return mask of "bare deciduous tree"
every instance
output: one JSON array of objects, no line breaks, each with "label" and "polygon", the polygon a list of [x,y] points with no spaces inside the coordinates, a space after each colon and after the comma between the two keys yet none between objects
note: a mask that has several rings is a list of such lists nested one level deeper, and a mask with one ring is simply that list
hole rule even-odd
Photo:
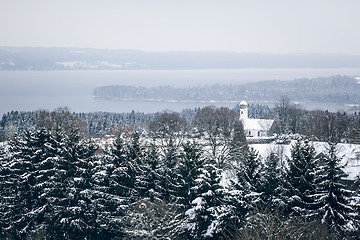
[{"label": "bare deciduous tree", "polygon": [[299,125],[301,112],[302,112],[299,106],[295,104],[291,103],[289,98],[285,96],[282,96],[278,102],[275,105],[276,121],[279,128],[278,133],[282,134],[293,133],[297,133],[299,130]]},{"label": "bare deciduous tree", "polygon": [[235,231],[229,232],[224,232],[224,239],[229,240],[279,240],[286,240],[290,239],[303,240],[307,240],[311,239],[315,240],[336,240],[340,237],[336,232],[332,232],[327,225],[317,221],[308,222],[301,218],[284,218],[280,209],[274,211],[270,211],[266,208],[264,209],[258,209],[249,217],[245,227],[236,229]]},{"label": "bare deciduous tree", "polygon": [[217,108],[211,106],[207,106],[209,107],[202,108],[195,116],[193,124],[196,129],[200,134],[204,135],[207,140],[210,147],[210,153],[213,158],[217,160],[218,164],[223,164],[229,153],[231,142],[235,133],[239,128],[239,126],[242,126],[238,119],[238,114],[228,108],[222,107],[217,109]]},{"label": "bare deciduous tree", "polygon": [[71,113],[69,109],[66,107],[62,107],[64,108],[59,108],[53,111],[40,110],[36,112],[33,119],[36,126],[36,127],[40,128],[53,129],[61,128],[67,131],[73,129],[78,129],[83,133],[87,133],[87,127],[85,122],[83,121],[78,117]]},{"label": "bare deciduous tree", "polygon": [[187,123],[185,119],[181,117],[178,113],[170,112],[162,112],[148,124],[148,129],[150,133],[150,136],[154,137],[160,140],[164,144],[169,145],[170,142],[179,146],[180,146],[187,130]]}]

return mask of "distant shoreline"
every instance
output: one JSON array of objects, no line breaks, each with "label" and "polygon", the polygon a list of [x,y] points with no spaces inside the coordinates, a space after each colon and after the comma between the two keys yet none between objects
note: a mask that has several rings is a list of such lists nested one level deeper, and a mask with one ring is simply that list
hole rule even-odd
[{"label": "distant shoreline", "polygon": [[68,48],[64,47],[60,48],[22,47],[8,47],[0,46],[0,70],[26,71],[29,70],[41,70],[45,71],[54,70],[142,70],[150,69],[159,70],[192,70],[225,69],[229,70],[234,69],[261,68],[326,68],[358,68],[360,65],[360,55],[342,54],[331,54],[313,53],[291,54],[249,53],[232,52],[222,51],[183,51],[161,52],[148,52],[136,50],[113,50],[81,48]]}]

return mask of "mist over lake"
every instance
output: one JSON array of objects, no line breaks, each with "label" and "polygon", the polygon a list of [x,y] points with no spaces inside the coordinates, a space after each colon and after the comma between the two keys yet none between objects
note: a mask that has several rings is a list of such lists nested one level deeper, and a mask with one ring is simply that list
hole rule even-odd
[{"label": "mist over lake", "polygon": [[[233,102],[194,102],[190,103],[133,101],[115,101],[93,98],[93,90],[97,87],[109,85],[123,85],[153,87],[160,86],[166,86],[183,87],[209,84],[240,84],[268,80],[291,80],[304,78],[325,77],[337,75],[359,76],[360,69],[348,68],[316,69],[264,69],[254,68],[252,69],[224,70],[136,70],[114,71],[0,71],[0,114],[15,110],[20,111],[29,111],[41,109],[52,110],[59,107],[68,106],[73,112],[93,112],[97,111],[116,112],[129,112],[133,110],[146,113],[166,110],[180,111],[185,108],[203,107],[209,105],[233,107],[237,104]],[[338,111],[342,106],[327,106]],[[240,102],[243,96],[239,96]]]}]

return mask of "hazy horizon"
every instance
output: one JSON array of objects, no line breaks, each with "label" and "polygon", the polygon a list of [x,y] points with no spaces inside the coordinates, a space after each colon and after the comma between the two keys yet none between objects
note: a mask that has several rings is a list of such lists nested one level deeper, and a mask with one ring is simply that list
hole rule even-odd
[{"label": "hazy horizon", "polygon": [[44,49],[67,49],[92,50],[115,51],[129,51],[149,53],[222,53],[247,54],[258,55],[269,56],[273,55],[274,56],[278,55],[285,56],[294,56],[299,55],[297,56],[308,55],[337,55],[360,56],[360,53],[350,53],[328,52],[315,52],[317,51],[309,52],[286,52],[282,53],[266,52],[254,52],[223,50],[148,50],[128,48],[105,48],[97,47],[65,46],[32,46],[18,45],[14,46],[8,45],[0,45],[0,48],[6,49],[7,48],[11,49],[12,48],[32,48],[37,49],[35,48]]},{"label": "hazy horizon", "polygon": [[236,0],[218,1],[214,0],[180,1],[155,0],[151,1],[141,0],[109,0],[103,1],[97,0],[87,1],[83,0],[73,1],[66,0],[58,1],[35,0],[31,1],[21,0],[0,0],[0,31],[2,35],[0,42],[0,46],[17,47],[64,47],[106,49],[129,49],[150,52],[194,51],[219,51],[245,53],[291,54],[310,53],[360,54],[360,46],[358,42],[360,35],[358,30],[360,1],[352,0],[343,1],[335,0],[302,1],[276,0],[270,1],[262,0],[248,1]]}]

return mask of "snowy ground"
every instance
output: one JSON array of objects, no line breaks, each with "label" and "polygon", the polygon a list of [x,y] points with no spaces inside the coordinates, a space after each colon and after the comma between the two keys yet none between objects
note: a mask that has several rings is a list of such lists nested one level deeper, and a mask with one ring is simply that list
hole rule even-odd
[{"label": "snowy ground", "polygon": [[[343,163],[346,163],[346,172],[349,174],[348,179],[355,179],[355,177],[359,175],[360,171],[360,145],[352,144],[337,144],[337,155],[342,158]],[[249,145],[258,151],[261,156],[265,158],[270,152],[276,152],[281,156],[281,160],[285,160],[286,158],[291,156],[291,146],[296,142],[294,141],[288,145],[271,143],[267,144],[251,144]],[[327,143],[321,142],[313,142],[313,145],[318,153],[322,152],[326,152]]]}]

